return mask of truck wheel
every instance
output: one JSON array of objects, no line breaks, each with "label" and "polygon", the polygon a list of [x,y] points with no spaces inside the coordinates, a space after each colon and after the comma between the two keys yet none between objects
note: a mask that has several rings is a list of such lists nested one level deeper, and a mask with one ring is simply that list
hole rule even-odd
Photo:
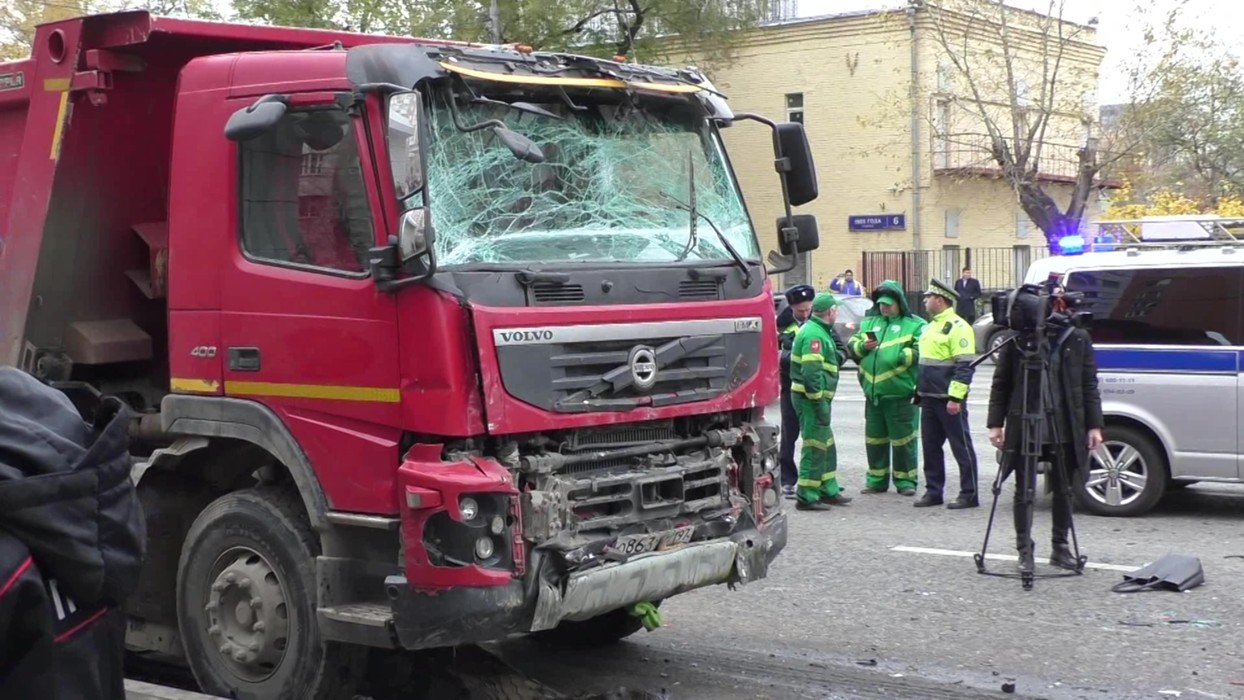
[{"label": "truck wheel", "polygon": [[[534,633],[532,637],[537,641],[554,647],[565,648],[606,646],[617,642],[643,629],[642,621],[623,608],[596,617],[581,621],[563,621],[555,628]],[[655,606],[661,606],[659,600]]]},{"label": "truck wheel", "polygon": [[1083,475],[1074,491],[1077,503],[1083,510],[1097,515],[1125,517],[1140,515],[1151,509],[1165,493],[1168,479],[1164,455],[1155,442],[1139,430],[1125,426],[1113,426],[1106,428],[1104,444],[1090,456],[1087,473]]},{"label": "truck wheel", "polygon": [[188,662],[203,692],[243,700],[316,700],[352,696],[358,670],[365,666],[366,650],[322,641],[316,621],[315,559],[321,550],[297,493],[285,489],[262,487],[223,495],[205,508],[191,525],[182,548],[177,577],[178,620]]}]

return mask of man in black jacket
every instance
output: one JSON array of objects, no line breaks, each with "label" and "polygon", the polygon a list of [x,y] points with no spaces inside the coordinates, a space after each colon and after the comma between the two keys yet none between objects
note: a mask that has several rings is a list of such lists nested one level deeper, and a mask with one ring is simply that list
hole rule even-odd
[{"label": "man in black jacket", "polygon": [[[1059,451],[1069,472],[1086,469],[1090,453],[1102,444],[1103,419],[1094,352],[1089,334],[1078,327],[1054,331],[1050,341],[1050,360],[1047,374],[1052,396],[1055,426],[1047,425],[1042,438],[1043,460],[1050,462]],[[990,396],[987,423],[990,441],[1016,469],[1016,490],[1014,513],[1020,571],[1033,571],[1034,544],[1031,538],[1032,500],[1022,495],[1023,475],[1020,471],[1021,419],[1024,410],[1022,354],[1009,343],[998,352]],[[1068,534],[1071,524],[1071,500],[1061,471],[1054,467],[1050,473],[1053,489],[1053,521],[1050,563],[1061,568],[1075,570],[1080,567],[1069,547]],[[1055,299],[1054,313],[1066,313],[1065,304]],[[1074,473],[1068,473],[1072,483],[1076,483]]]},{"label": "man in black jacket", "polygon": [[970,268],[964,267],[960,279],[956,280],[954,288],[958,295],[955,308],[958,315],[970,324],[974,323],[977,317],[976,304],[982,294],[982,290],[979,280],[975,279]]},{"label": "man in black jacket", "polygon": [[125,700],[123,660],[126,622],[119,604],[136,589],[144,552],[145,522],[130,475],[128,411],[115,399],[107,399],[89,426],[66,396],[18,370],[0,367],[0,698],[38,698],[42,700]]},{"label": "man in black jacket", "polygon": [[777,327],[779,335],[780,361],[780,375],[781,437],[779,458],[783,493],[787,499],[795,499],[795,485],[798,478],[794,454],[795,445],[800,433],[799,421],[791,399],[790,355],[795,336],[802,325],[810,317],[812,302],[816,294],[815,290],[811,285],[801,284],[789,288],[784,295],[788,304],[777,317]]}]

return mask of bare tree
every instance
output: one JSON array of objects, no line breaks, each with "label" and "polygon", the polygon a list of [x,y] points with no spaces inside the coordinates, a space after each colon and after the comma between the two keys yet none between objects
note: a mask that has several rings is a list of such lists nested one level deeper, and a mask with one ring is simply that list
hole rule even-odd
[{"label": "bare tree", "polygon": [[1020,207],[1045,235],[1052,251],[1058,252],[1061,237],[1078,231],[1090,199],[1105,183],[1102,174],[1134,150],[1134,144],[1116,142],[1103,150],[1098,125],[1096,98],[1097,70],[1105,50],[1093,43],[1095,20],[1083,25],[1066,19],[1067,0],[1049,0],[1044,12],[1029,12],[1006,6],[1005,0],[909,0],[924,16],[940,58],[939,89],[958,112],[956,122],[972,125],[962,133],[944,117],[936,127],[946,149],[960,156],[977,150],[976,162],[991,165],[1014,190]]}]

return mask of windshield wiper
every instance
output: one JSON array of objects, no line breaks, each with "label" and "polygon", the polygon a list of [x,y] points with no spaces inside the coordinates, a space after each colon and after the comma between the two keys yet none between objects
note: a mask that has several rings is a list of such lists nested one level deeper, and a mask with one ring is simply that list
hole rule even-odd
[{"label": "windshield wiper", "polygon": [[702,219],[710,226],[730,255],[732,259],[742,272],[744,288],[750,287],[752,275],[744,259],[733,246],[712,219],[697,210],[695,206],[695,187],[693,179],[690,190],[691,198],[691,204],[682,202],[673,196],[663,192],[658,193],[680,208],[690,213],[692,222],[691,234],[687,247],[677,261],[682,261],[689,252],[696,238],[696,230],[695,223],[697,219]]}]

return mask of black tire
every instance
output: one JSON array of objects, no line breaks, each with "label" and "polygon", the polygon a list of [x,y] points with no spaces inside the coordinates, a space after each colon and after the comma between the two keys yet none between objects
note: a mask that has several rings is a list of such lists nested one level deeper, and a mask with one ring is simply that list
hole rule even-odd
[{"label": "black tire", "polygon": [[563,621],[556,628],[533,633],[532,638],[541,643],[558,648],[576,648],[609,646],[643,629],[642,621],[623,608],[584,621]]},{"label": "black tire", "polygon": [[[321,551],[297,493],[291,489],[262,487],[224,495],[207,506],[191,525],[182,548],[177,577],[177,616],[187,659],[203,692],[242,700],[325,700],[351,697],[366,660],[366,650],[322,641],[316,620],[315,558]],[[242,617],[266,623],[248,628]],[[243,601],[261,601],[244,607]],[[222,648],[232,649],[227,659]]]},{"label": "black tire", "polygon": [[[1074,492],[1076,502],[1081,510],[1096,515],[1116,517],[1129,517],[1141,515],[1155,506],[1166,492],[1169,480],[1165,454],[1157,443],[1142,431],[1126,426],[1111,426],[1104,431],[1105,443],[1102,449],[1109,449],[1112,461],[1127,454],[1124,472],[1135,472],[1142,470],[1145,477],[1143,487],[1136,489],[1134,478],[1117,479],[1112,483],[1102,462],[1090,455],[1087,472],[1081,474]],[[1119,483],[1120,503],[1112,505],[1104,500],[1113,483]],[[1105,483],[1094,483],[1104,477],[1108,478]],[[1129,451],[1135,451],[1134,460]]]}]

